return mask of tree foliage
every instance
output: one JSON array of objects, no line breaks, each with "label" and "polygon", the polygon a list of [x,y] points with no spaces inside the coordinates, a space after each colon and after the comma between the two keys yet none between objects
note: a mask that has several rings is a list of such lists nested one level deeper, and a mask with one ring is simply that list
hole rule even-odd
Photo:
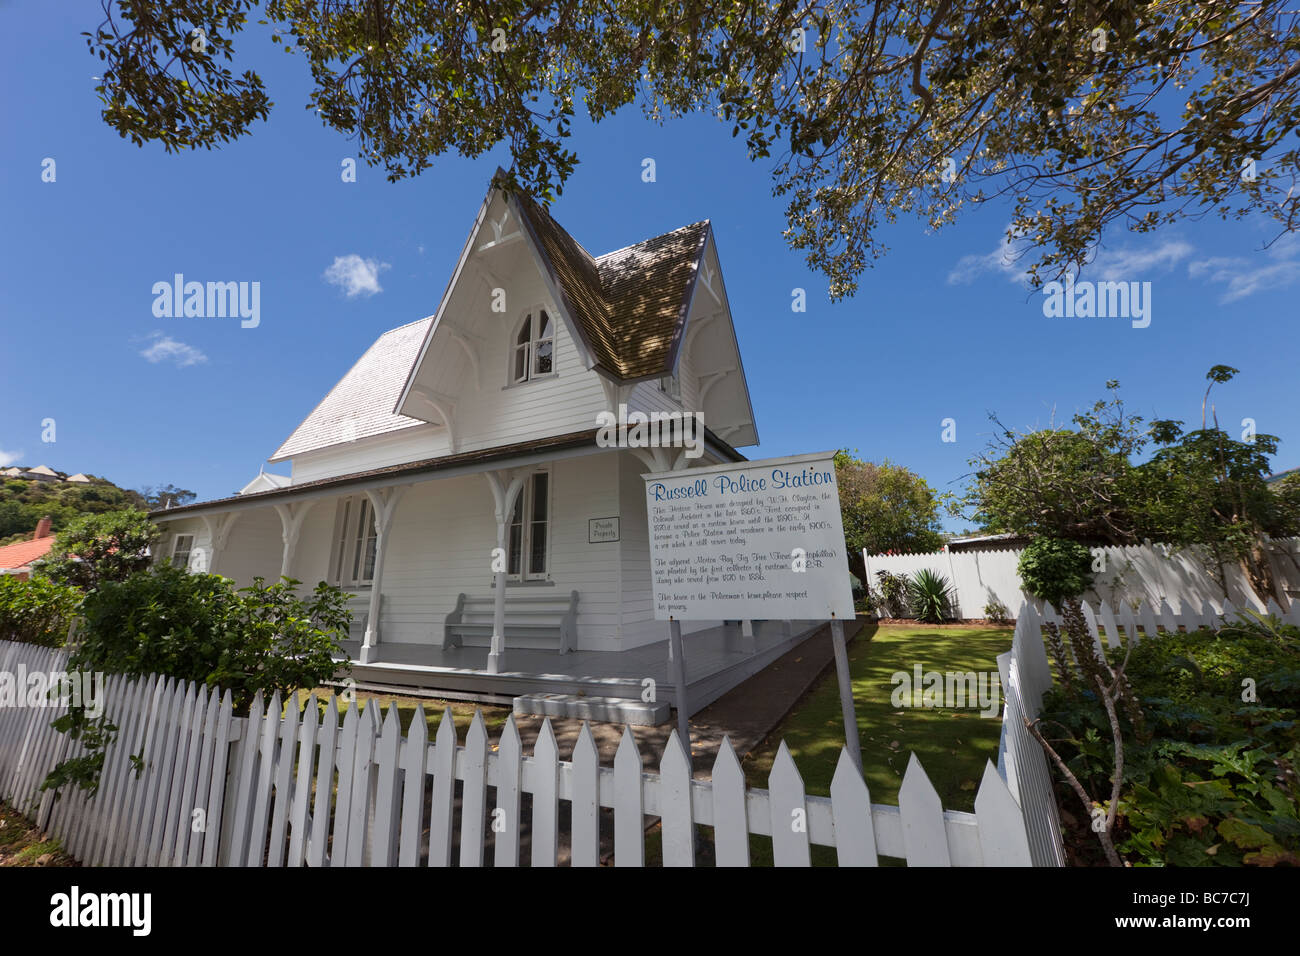
[{"label": "tree foliage", "polygon": [[322,581],[308,598],[299,597],[295,589],[300,582],[286,578],[269,585],[257,577],[251,586],[237,589],[232,580],[216,575],[191,573],[164,564],[120,581],[107,582],[84,599],[82,610],[85,622],[70,668],[135,675],[160,674],[230,690],[236,712],[245,713],[256,692],[287,694],[299,688],[313,688],[332,677],[341,665],[335,660],[350,623],[346,594]]},{"label": "tree foliage", "polygon": [[1058,608],[1068,599],[1077,598],[1091,585],[1093,574],[1091,569],[1092,557],[1088,548],[1076,542],[1044,537],[1035,539],[1026,546],[1017,564],[1017,572],[1026,591]]},{"label": "tree foliage", "polygon": [[57,536],[52,551],[54,557],[42,566],[41,572],[51,580],[90,591],[108,582],[119,582],[148,567],[150,560],[150,549],[158,540],[160,532],[145,513],[131,509],[107,513],[87,515],[74,520]]},{"label": "tree foliage", "polygon": [[944,498],[933,490],[924,479],[909,470],[886,461],[879,464],[857,460],[845,450],[835,456],[836,477],[850,569],[866,585],[870,584],[862,557],[863,550],[873,554],[887,551],[920,552],[937,551],[943,544],[939,518],[940,506]]},{"label": "tree foliage", "polygon": [[1128,416],[1118,395],[1118,382],[1107,382],[1111,396],[1072,418],[1074,429],[1052,426],[1037,431],[1015,432],[993,417],[998,430],[988,446],[971,461],[974,481],[963,500],[972,509],[972,518],[992,532],[1010,532],[1031,536],[1041,535],[1110,544],[1131,544],[1139,533],[1130,510],[1135,471],[1130,459],[1141,450],[1146,441],[1140,418]]},{"label": "tree foliage", "polygon": [[[507,141],[514,160],[509,180],[546,200],[560,192],[578,160],[565,145],[580,110],[595,123],[634,103],[654,121],[698,112],[717,116],[743,141],[749,158],[771,162],[774,194],[787,198],[787,241],[829,278],[832,298],[854,293],[861,270],[885,252],[878,227],[908,213],[936,229],[955,221],[966,205],[1015,196],[1007,240],[1039,249],[1030,275],[1057,275],[1086,263],[1105,229],[1116,224],[1144,232],[1187,215],[1256,216],[1273,220],[1279,232],[1297,227],[1299,153],[1292,134],[1300,123],[1300,14],[1281,0],[1242,4],[1218,0],[1118,1],[1103,5],[981,0],[824,0],[820,3],[648,3],[643,0],[463,3],[428,0],[267,0],[262,6],[273,42],[304,59],[314,84],[308,103],[327,125],[357,141],[362,158],[395,179],[418,174],[447,151],[474,158]],[[246,134],[273,107],[257,71],[234,72],[235,41],[258,4],[249,0],[102,0],[105,16],[86,41],[101,60],[103,119],[124,137],[174,150],[213,147]]]},{"label": "tree foliage", "polygon": [[0,640],[15,641],[48,646],[59,646],[64,643],[81,598],[80,592],[69,586],[57,584],[38,575],[28,580],[21,580],[17,575],[0,575]]},{"label": "tree foliage", "polygon": [[0,482],[0,545],[30,537],[42,517],[51,517],[54,532],[61,530],[80,515],[107,512],[142,506],[143,501],[137,492],[120,488],[105,480],[95,479],[90,483],[50,482],[10,478]]},{"label": "tree foliage", "polygon": [[195,492],[168,484],[158,485],[147,485],[140,488],[137,492],[147,510],[156,510],[183,505],[194,501],[197,496]]},{"label": "tree foliage", "polygon": [[[306,599],[297,594],[298,581],[286,577],[269,586],[259,577],[249,587],[237,589],[233,581],[216,575],[192,574],[165,564],[114,580],[102,580],[80,603],[84,624],[67,665],[70,671],[115,673],[141,677],[156,674],[230,691],[235,714],[246,715],[257,693],[289,695],[300,688],[314,688],[348,666],[336,660],[351,620],[346,593],[322,581]],[[51,725],[81,744],[82,753],[61,763],[47,777],[41,788],[56,791],[73,784],[93,792],[98,786],[106,746],[115,739],[119,728],[104,715],[93,717],[82,707],[71,709]]]},{"label": "tree foliage", "polygon": [[[1227,563],[1238,563],[1257,593],[1264,598],[1276,594],[1265,538],[1292,535],[1300,528],[1300,486],[1281,481],[1275,490],[1265,480],[1280,439],[1260,432],[1243,441],[1232,437],[1213,420],[1213,407],[1203,410],[1202,428],[1184,433],[1181,421],[1162,419],[1144,425],[1142,418],[1126,414],[1115,382],[1110,382],[1111,397],[1073,417],[1074,429],[1051,428],[1018,433],[999,425],[1000,432],[971,463],[977,469],[962,501],[988,530],[1067,539],[1091,544],[1130,545],[1149,539],[1177,546],[1204,546],[1214,558],[1210,570],[1222,580]],[[1206,374],[1211,386],[1230,381],[1238,370],[1217,365]]]}]

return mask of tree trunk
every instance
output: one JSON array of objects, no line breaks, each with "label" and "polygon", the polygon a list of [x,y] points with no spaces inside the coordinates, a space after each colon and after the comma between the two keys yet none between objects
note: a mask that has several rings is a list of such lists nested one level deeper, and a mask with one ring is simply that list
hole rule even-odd
[{"label": "tree trunk", "polygon": [[1252,543],[1249,551],[1241,560],[1241,566],[1246,575],[1250,585],[1262,602],[1266,604],[1270,598],[1277,600],[1280,606],[1285,603],[1285,596],[1279,593],[1267,551],[1261,539],[1257,537]]}]

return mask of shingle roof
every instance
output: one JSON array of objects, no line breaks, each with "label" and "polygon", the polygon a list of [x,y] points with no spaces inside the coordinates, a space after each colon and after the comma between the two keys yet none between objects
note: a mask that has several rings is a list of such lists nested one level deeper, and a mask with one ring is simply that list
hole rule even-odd
[{"label": "shingle roof", "polygon": [[53,535],[26,541],[21,541],[0,548],[0,570],[14,570],[26,567],[36,560],[45,556],[53,546],[55,539]]},{"label": "shingle roof", "polygon": [[632,380],[666,374],[671,370],[698,263],[711,225],[705,220],[594,258],[526,194],[516,193],[516,198],[536,244],[551,267],[564,302],[596,364],[621,379]]},{"label": "shingle roof", "polygon": [[425,423],[418,419],[396,414],[392,411],[402,391],[408,372],[415,361],[432,319],[426,318],[389,331],[380,336],[271,457],[270,461],[279,461],[310,451],[341,443],[388,433]]}]

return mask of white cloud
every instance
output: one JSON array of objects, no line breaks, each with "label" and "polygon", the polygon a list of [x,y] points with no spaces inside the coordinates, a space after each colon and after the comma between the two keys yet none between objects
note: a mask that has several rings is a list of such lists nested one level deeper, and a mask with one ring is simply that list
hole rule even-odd
[{"label": "white cloud", "polygon": [[[1193,253],[1193,246],[1180,240],[1168,240],[1152,247],[1124,247],[1112,250],[1098,249],[1085,270],[1085,277],[1105,281],[1131,281],[1142,275],[1169,269]],[[1025,265],[1037,260],[1036,249],[1012,243],[1004,234],[997,248],[987,254],[963,256],[946,277],[948,284],[968,284],[986,273],[1000,274],[1010,281],[1025,284],[1030,281]]]},{"label": "white cloud", "polygon": [[139,354],[151,363],[173,362],[180,368],[207,362],[207,357],[201,350],[173,339],[161,332],[154,332],[151,337],[152,343]]},{"label": "white cloud", "polygon": [[1013,282],[1024,282],[1027,277],[1026,271],[1020,263],[1020,254],[1004,234],[998,248],[986,254],[963,256],[950,272],[947,278],[947,284],[969,284],[985,272],[1000,273]]},{"label": "white cloud", "polygon": [[1287,234],[1270,248],[1264,261],[1232,257],[1214,257],[1191,262],[1188,268],[1189,277],[1226,284],[1227,288],[1219,300],[1221,304],[1227,304],[1247,297],[1261,291],[1285,288],[1300,280],[1300,244],[1294,234]]},{"label": "white cloud", "polygon": [[341,288],[349,299],[361,295],[373,295],[383,291],[377,279],[380,272],[391,267],[388,263],[382,263],[372,259],[364,259],[355,253],[343,256],[338,256],[323,274],[323,278],[328,282]]},{"label": "white cloud", "polygon": [[1179,240],[1167,240],[1155,246],[1131,247],[1099,250],[1085,270],[1085,277],[1105,281],[1135,281],[1156,272],[1168,271],[1195,251],[1189,243]]},{"label": "white cloud", "polygon": [[22,460],[23,451],[11,452],[0,449],[0,467],[6,468],[14,465],[17,461]]}]

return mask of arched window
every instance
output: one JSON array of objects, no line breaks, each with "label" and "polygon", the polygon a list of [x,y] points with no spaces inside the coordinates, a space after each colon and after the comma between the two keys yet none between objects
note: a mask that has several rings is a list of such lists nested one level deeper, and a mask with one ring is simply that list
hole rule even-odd
[{"label": "arched window", "polygon": [[512,382],[519,383],[541,376],[549,375],[554,372],[554,322],[545,309],[538,308],[527,313],[523,319],[514,340],[511,370]]}]

